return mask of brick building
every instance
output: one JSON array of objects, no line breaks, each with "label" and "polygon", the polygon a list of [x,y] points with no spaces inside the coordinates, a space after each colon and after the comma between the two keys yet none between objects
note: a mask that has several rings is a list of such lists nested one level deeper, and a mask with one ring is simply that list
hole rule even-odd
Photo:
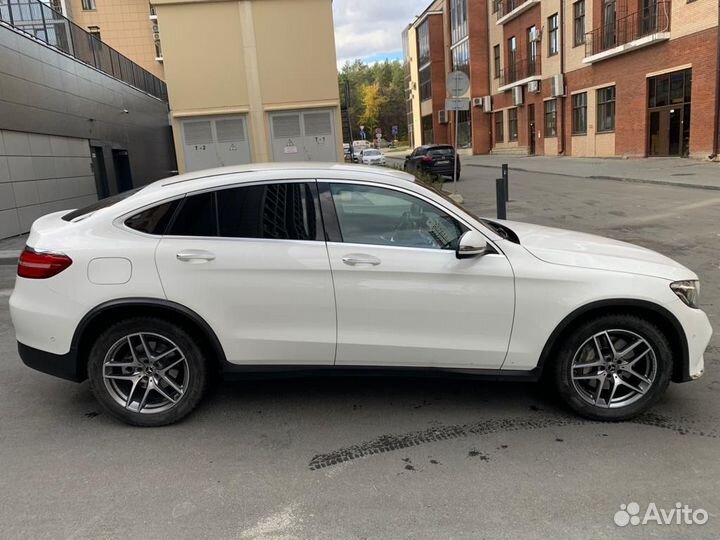
[{"label": "brick building", "polygon": [[[444,0],[441,14],[445,38],[442,45],[448,69],[466,70],[473,82],[468,96],[474,99],[470,115],[460,115],[458,146],[472,147],[473,153],[493,153],[590,156],[687,156],[702,158],[718,153],[719,5],[714,0]],[[442,102],[434,96],[445,91],[443,83],[441,88],[433,88],[433,104]],[[440,109],[433,109],[435,120],[446,120]],[[453,134],[452,117],[445,133]]]}]

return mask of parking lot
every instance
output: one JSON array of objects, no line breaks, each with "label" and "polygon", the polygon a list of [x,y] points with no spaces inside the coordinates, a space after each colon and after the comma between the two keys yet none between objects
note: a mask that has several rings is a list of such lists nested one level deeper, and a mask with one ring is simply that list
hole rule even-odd
[{"label": "parking lot", "polygon": [[[221,383],[195,413],[179,424],[161,429],[133,429],[101,413],[86,384],[76,385],[26,369],[19,360],[7,306],[15,268],[0,265],[0,539],[93,539],[116,538],[169,539],[359,539],[716,538],[720,535],[720,374],[720,337],[714,336],[706,355],[706,375],[696,382],[672,386],[652,412],[631,422],[606,424],[585,421],[567,412],[541,385],[423,378],[303,378]],[[670,256],[696,271],[702,280],[701,303],[717,330],[720,313],[720,191],[511,171],[508,218],[589,232],[640,244]],[[671,510],[677,502],[706,510],[710,517],[705,525],[616,525],[612,517],[630,502]],[[458,186],[469,209],[493,217],[496,170],[468,165]]]}]

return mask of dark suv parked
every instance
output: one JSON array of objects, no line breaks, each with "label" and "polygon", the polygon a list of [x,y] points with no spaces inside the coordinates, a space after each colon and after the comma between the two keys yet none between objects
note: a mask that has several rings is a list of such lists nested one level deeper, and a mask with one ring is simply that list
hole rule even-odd
[{"label": "dark suv parked", "polygon": [[447,177],[452,179],[453,173],[453,159],[457,159],[457,178],[459,181],[461,168],[459,156],[457,156],[453,147],[449,145],[439,145],[425,145],[418,147],[409,155],[405,159],[403,169],[407,172],[411,173],[420,172],[441,177]]}]

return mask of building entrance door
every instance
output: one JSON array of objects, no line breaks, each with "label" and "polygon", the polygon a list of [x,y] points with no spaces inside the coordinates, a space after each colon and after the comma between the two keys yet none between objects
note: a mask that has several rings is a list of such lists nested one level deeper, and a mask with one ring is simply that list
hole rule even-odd
[{"label": "building entrance door", "polygon": [[528,107],[528,150],[530,155],[535,155],[536,151],[536,140],[535,111],[535,105],[531,103]]},{"label": "building entrance door", "polygon": [[691,70],[686,70],[649,79],[648,138],[648,156],[689,156],[689,146],[691,111]]}]

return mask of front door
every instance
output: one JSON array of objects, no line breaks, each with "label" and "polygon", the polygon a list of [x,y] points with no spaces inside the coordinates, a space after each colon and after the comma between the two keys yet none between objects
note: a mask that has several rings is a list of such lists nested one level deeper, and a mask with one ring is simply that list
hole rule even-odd
[{"label": "front door", "polygon": [[383,188],[350,182],[320,181],[321,199],[325,209],[338,218],[330,220],[328,250],[335,286],[338,321],[337,365],[499,369],[503,363],[509,342],[514,306],[514,287],[512,270],[506,258],[500,253],[460,260],[456,258],[455,250],[459,237],[470,227],[440,208],[410,192],[394,188]]},{"label": "front door", "polygon": [[536,151],[536,136],[535,113],[535,104],[528,104],[528,131],[529,155],[535,155]]},{"label": "front door", "polygon": [[160,241],[156,254],[157,266],[167,298],[192,310],[204,319],[215,332],[230,362],[245,365],[261,364],[332,365],[335,357],[336,333],[335,304],[332,281],[320,215],[315,197],[316,183],[283,181],[234,187],[186,196],[168,233]]},{"label": "front door", "polygon": [[687,156],[689,152],[691,111],[692,74],[691,69],[662,75],[649,79],[648,126],[648,155],[653,156]]}]

